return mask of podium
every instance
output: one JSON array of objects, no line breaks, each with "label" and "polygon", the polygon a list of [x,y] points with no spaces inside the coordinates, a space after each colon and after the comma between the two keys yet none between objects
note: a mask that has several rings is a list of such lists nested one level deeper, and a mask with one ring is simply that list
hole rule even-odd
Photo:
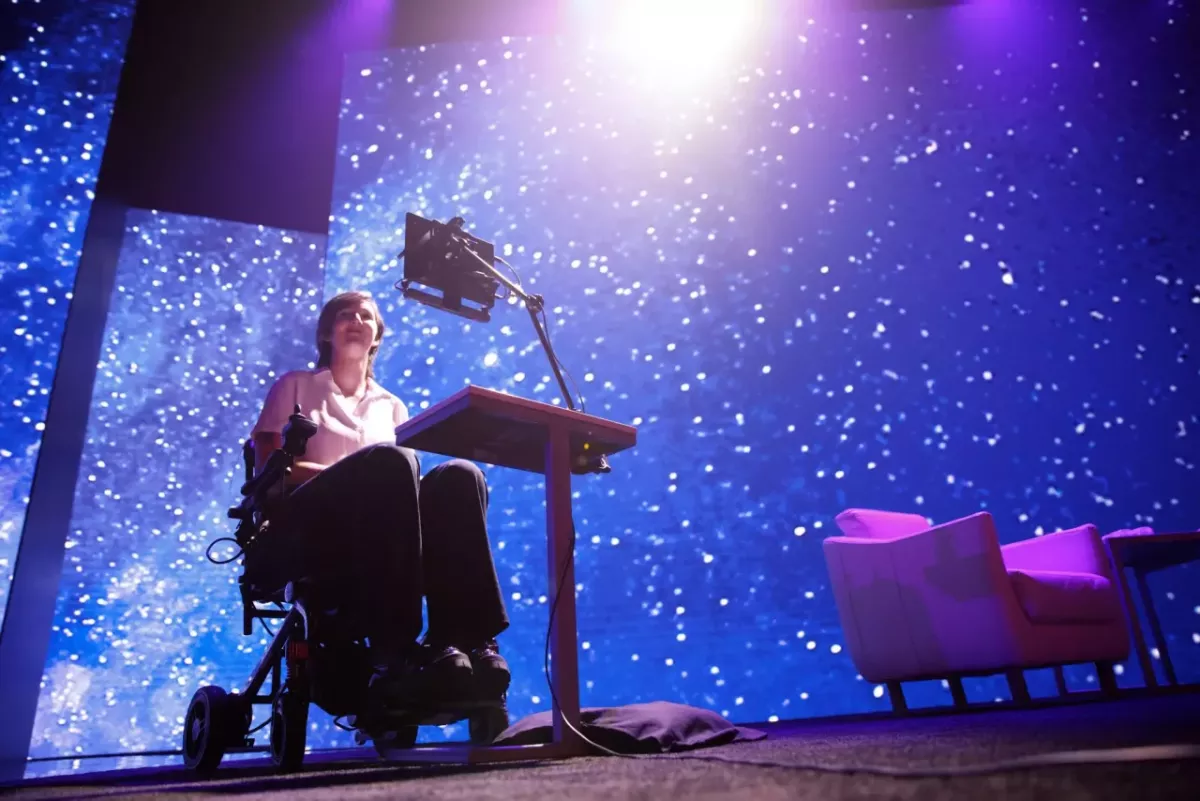
[{"label": "podium", "polygon": [[636,444],[636,428],[583,413],[470,385],[396,428],[396,444],[403,447],[545,475],[548,560],[548,603],[553,615],[550,634],[552,698],[558,699],[553,708],[553,738],[550,744],[523,746],[420,746],[386,754],[393,761],[484,762],[568,757],[588,753],[586,745],[565,723],[580,729],[580,714],[574,560],[572,545],[571,475],[588,472],[592,460],[628,449]]}]

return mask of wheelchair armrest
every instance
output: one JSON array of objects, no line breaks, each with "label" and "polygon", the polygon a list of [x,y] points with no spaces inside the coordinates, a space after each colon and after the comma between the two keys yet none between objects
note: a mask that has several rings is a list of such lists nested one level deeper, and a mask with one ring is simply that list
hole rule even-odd
[{"label": "wheelchair armrest", "polygon": [[283,598],[286,603],[295,604],[303,602],[315,603],[321,603],[325,597],[332,593],[337,594],[337,584],[322,585],[307,576],[287,582],[283,592]]},{"label": "wheelchair armrest", "polygon": [[287,475],[294,460],[293,456],[283,449],[277,449],[269,457],[261,472],[251,478],[242,485],[240,493],[244,496],[255,496],[272,488]]}]

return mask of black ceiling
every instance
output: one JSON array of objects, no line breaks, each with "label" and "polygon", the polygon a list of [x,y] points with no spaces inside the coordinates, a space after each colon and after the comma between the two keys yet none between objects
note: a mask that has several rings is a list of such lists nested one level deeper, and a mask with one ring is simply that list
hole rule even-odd
[{"label": "black ceiling", "polygon": [[343,54],[350,51],[506,35],[531,35],[555,30],[558,0],[439,0],[435,3],[376,0],[242,0],[139,0],[126,56],[97,191],[133,207],[233,220],[299,231],[326,233],[332,189]]}]

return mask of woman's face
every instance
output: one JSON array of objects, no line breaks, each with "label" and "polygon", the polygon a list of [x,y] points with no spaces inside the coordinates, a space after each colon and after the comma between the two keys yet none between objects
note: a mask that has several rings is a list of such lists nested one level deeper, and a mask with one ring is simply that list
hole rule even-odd
[{"label": "woman's face", "polygon": [[331,340],[332,351],[335,356],[353,358],[364,357],[376,343],[379,336],[379,326],[372,305],[365,301],[357,301],[342,308],[335,317],[333,322]]}]

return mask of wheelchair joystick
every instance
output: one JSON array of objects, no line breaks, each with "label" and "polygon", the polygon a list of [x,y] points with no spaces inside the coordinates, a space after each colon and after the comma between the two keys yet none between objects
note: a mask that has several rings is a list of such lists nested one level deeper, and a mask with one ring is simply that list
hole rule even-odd
[{"label": "wheelchair joystick", "polygon": [[318,430],[317,423],[302,414],[301,407],[297,404],[282,432],[283,440],[282,450],[291,455],[294,459],[302,457],[306,450],[306,443]]}]

